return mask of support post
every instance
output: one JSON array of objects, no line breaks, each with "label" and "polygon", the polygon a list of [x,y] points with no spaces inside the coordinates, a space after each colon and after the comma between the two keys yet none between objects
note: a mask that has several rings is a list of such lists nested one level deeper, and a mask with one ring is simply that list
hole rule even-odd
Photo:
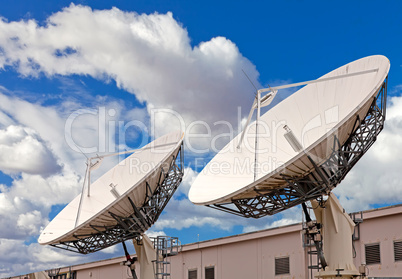
[{"label": "support post", "polygon": [[331,279],[339,279],[337,278],[347,279],[354,278],[360,275],[353,262],[352,239],[355,224],[350,217],[344,210],[334,194],[330,193],[323,207],[320,206],[317,201],[312,201],[312,203],[317,222],[322,224],[323,246],[324,254],[328,265],[325,269],[321,269],[315,276],[316,278]]},{"label": "support post", "polygon": [[155,273],[154,269],[153,262],[156,261],[156,257],[157,255],[156,250],[150,239],[144,234],[143,233],[141,241],[138,243],[136,239],[133,239],[133,242],[140,266],[140,278],[143,279],[154,279],[155,277]]}]

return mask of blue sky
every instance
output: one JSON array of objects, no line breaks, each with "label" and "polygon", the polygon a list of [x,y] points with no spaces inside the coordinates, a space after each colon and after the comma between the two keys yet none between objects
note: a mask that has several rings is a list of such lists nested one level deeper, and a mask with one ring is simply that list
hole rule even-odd
[{"label": "blue sky", "polygon": [[[186,177],[159,220],[151,230],[152,234],[162,233],[179,237],[183,244],[302,221],[298,207],[260,220],[244,219],[190,204],[187,197],[189,187],[199,171],[228,140],[228,136],[213,142],[212,138],[228,132],[229,126],[237,133],[240,120],[247,116],[252,101],[254,88],[243,74],[243,69],[258,88],[313,79],[349,62],[369,55],[380,54],[387,56],[391,62],[388,87],[388,110],[386,126],[376,143],[335,191],[347,211],[358,211],[402,202],[401,170],[402,124],[402,33],[401,1],[357,1],[161,1],[32,1],[19,0],[2,5],[0,31],[0,220],[0,277],[4,277],[122,255],[120,245],[88,256],[82,256],[39,245],[36,241],[41,229],[70,201],[80,192],[85,167],[85,157],[71,146],[71,142],[88,149],[88,154],[142,146],[154,137],[176,129],[182,119],[187,133],[196,135],[186,141]],[[205,134],[205,126],[193,124],[200,120],[211,128],[211,136],[202,139],[196,134]],[[111,167],[115,162],[104,163],[100,173]],[[293,92],[289,91],[276,97],[278,102]],[[68,131],[68,120],[75,120]],[[218,125],[215,121],[224,121],[227,125]]]}]

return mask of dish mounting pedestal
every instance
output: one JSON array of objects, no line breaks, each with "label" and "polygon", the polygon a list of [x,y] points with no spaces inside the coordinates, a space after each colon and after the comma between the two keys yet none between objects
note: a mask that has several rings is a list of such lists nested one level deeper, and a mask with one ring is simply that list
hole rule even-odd
[{"label": "dish mounting pedestal", "polygon": [[[343,209],[335,195],[331,193],[326,201],[319,202],[315,201],[311,201],[317,221],[315,226],[320,228],[318,234],[312,234],[315,242],[322,243],[317,251],[317,252],[322,254],[321,268],[319,270],[314,276],[316,278],[329,279],[336,278],[351,279],[361,275],[354,265],[353,258],[352,243],[355,224],[348,214]],[[318,240],[315,236],[319,236]],[[309,230],[307,233],[311,234]]]}]

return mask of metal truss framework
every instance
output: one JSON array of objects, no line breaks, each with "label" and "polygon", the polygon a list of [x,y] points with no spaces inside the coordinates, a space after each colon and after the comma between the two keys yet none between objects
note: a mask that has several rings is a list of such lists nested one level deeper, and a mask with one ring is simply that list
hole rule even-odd
[{"label": "metal truss framework", "polygon": [[341,146],[335,135],[332,149],[333,151],[328,159],[322,165],[317,165],[312,158],[308,154],[308,158],[314,167],[311,172],[303,176],[293,177],[283,174],[281,176],[285,182],[284,187],[273,190],[267,193],[256,192],[256,197],[241,199],[235,199],[228,203],[209,205],[210,207],[244,217],[249,218],[259,218],[268,215],[272,215],[302,203],[306,201],[319,198],[323,195],[327,194],[340,183],[349,171],[372,145],[383,128],[386,115],[387,79],[386,77],[379,92],[373,101],[364,119],[356,118],[351,134],[345,143]]},{"label": "metal truss framework", "polygon": [[98,251],[124,241],[140,237],[147,229],[155,223],[170,199],[180,184],[184,175],[183,168],[183,144],[179,150],[177,156],[173,159],[168,171],[164,172],[163,168],[161,167],[160,179],[157,181],[161,181],[153,192],[150,186],[147,182],[147,190],[144,202],[141,207],[136,207],[130,197],[127,197],[133,209],[134,213],[129,216],[119,216],[110,212],[109,213],[116,221],[115,225],[107,227],[103,226],[90,226],[98,232],[90,235],[80,235],[74,236],[78,239],[71,241],[51,245],[55,247],[80,253],[86,254]]},{"label": "metal truss framework", "polygon": [[182,250],[181,244],[177,237],[161,236],[156,236],[158,237],[151,238],[156,252],[156,259],[153,263],[155,274],[155,279],[167,279],[171,278],[171,267],[169,257],[177,255]]}]

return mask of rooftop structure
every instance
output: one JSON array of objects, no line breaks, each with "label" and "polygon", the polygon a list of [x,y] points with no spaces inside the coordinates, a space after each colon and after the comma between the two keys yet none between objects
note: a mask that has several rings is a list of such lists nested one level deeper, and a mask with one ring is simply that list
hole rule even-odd
[{"label": "rooftop structure", "polygon": [[[302,223],[290,225],[205,241],[183,245],[182,250],[178,255],[170,258],[171,264],[171,278],[180,279],[236,279],[253,278],[257,279],[270,278],[306,278],[313,279],[312,275],[306,267],[315,262],[310,262],[309,246],[306,241]],[[353,261],[357,267],[365,262],[368,278],[402,278],[402,204],[362,212],[363,222],[356,226],[353,243],[354,249]],[[120,257],[107,260],[64,267],[54,267],[50,272],[54,279],[107,279],[111,278],[120,279],[131,278],[126,267],[120,264],[126,258]],[[33,278],[28,275],[11,277],[12,279],[23,278]],[[360,213],[356,213],[356,217],[361,217]],[[137,270],[140,264],[135,263]]]}]

